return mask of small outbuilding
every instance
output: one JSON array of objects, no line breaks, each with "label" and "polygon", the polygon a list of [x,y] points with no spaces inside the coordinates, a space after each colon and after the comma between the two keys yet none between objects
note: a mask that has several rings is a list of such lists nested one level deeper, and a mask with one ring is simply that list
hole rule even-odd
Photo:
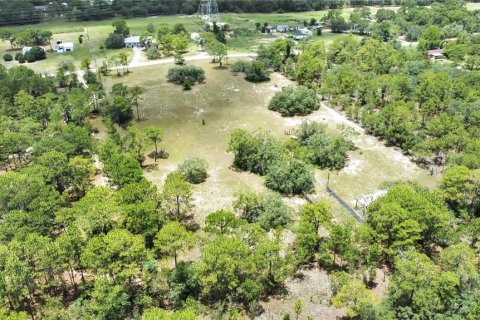
[{"label": "small outbuilding", "polygon": [[436,49],[432,50],[429,50],[427,51],[427,55],[429,59],[435,60],[439,58],[444,57],[445,53],[443,49]]},{"label": "small outbuilding", "polygon": [[124,39],[124,41],[125,47],[130,48],[137,47],[141,47],[143,46],[140,40],[140,36],[131,36]]},{"label": "small outbuilding", "polygon": [[278,30],[274,27],[270,25],[269,25],[265,27],[265,33],[270,34],[276,33],[277,31]]},{"label": "small outbuilding", "polygon": [[66,43],[60,42],[62,43],[57,43],[56,48],[56,52],[60,53],[67,52],[73,52],[74,50],[74,46],[73,42],[64,42]]}]

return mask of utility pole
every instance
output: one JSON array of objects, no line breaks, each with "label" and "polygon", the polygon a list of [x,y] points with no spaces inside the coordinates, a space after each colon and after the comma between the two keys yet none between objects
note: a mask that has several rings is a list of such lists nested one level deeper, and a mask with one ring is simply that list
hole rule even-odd
[{"label": "utility pole", "polygon": [[[95,66],[95,70],[98,78],[100,82],[101,87],[104,88],[105,93],[106,93],[106,89],[103,85],[103,82],[102,75],[99,71],[99,67],[97,61],[96,56],[93,49],[90,39],[88,29],[87,27],[84,27],[85,30],[88,43],[90,54],[93,59]],[[96,111],[98,107],[98,105],[97,94],[98,93],[94,92],[94,104]]]},{"label": "utility pole", "polygon": [[94,61],[95,67],[96,72],[98,73],[98,66],[95,54],[94,53],[91,43],[88,31],[88,28],[84,27],[86,34],[89,48],[90,54],[92,57]]}]

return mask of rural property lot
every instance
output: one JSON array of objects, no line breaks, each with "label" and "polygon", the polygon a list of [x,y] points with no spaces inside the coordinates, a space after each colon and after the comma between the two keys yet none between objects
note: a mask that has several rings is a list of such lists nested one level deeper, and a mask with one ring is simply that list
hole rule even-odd
[{"label": "rural property lot", "polygon": [[[162,184],[168,173],[174,170],[186,157],[197,156],[205,159],[210,164],[209,177],[206,182],[196,187],[195,197],[197,222],[203,224],[206,214],[221,208],[229,208],[236,192],[248,188],[264,190],[262,178],[251,173],[234,171],[230,167],[233,161],[233,155],[226,152],[230,134],[234,129],[241,128],[251,131],[258,130],[267,130],[280,140],[285,141],[290,138],[284,134],[286,130],[293,129],[306,119],[323,123],[332,131],[337,132],[346,126],[354,129],[347,130],[357,149],[349,153],[349,161],[344,169],[340,171],[316,170],[316,192],[315,199],[327,198],[340,214],[339,219],[346,219],[350,218],[333,199],[328,196],[325,190],[327,175],[330,175],[330,185],[353,206],[357,198],[376,192],[384,181],[412,180],[432,188],[436,181],[427,171],[419,168],[399,151],[385,146],[383,142],[366,134],[342,115],[324,105],[316,112],[306,117],[282,118],[279,114],[268,110],[267,105],[273,95],[283,87],[294,84],[278,73],[272,74],[272,80],[266,83],[254,84],[245,81],[242,75],[234,75],[228,70],[220,70],[208,61],[193,63],[204,68],[206,72],[206,83],[194,86],[191,91],[184,91],[180,86],[167,82],[166,75],[173,63],[133,69],[129,75],[121,78],[111,77],[109,86],[119,81],[130,86],[139,85],[147,89],[140,104],[140,115],[142,120],[133,124],[141,129],[149,125],[155,125],[164,128],[166,133],[162,146],[170,155],[169,159],[159,161],[158,169],[147,173],[148,177],[158,185]],[[291,198],[286,201],[295,208],[306,202],[300,198]],[[216,202],[210,201],[214,197]]]}]

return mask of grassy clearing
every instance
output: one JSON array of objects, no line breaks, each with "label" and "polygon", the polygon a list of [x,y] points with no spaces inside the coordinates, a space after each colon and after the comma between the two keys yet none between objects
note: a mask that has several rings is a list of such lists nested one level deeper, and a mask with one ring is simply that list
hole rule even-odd
[{"label": "grassy clearing", "polygon": [[[236,192],[248,188],[259,191],[264,190],[263,178],[253,174],[233,171],[230,167],[234,157],[226,151],[230,133],[237,128],[252,130],[262,129],[270,131],[277,138],[284,141],[290,138],[284,135],[285,129],[294,128],[304,120],[309,119],[325,123],[331,132],[339,132],[339,124],[349,125],[346,119],[330,109],[323,108],[307,117],[283,118],[278,114],[267,109],[267,104],[273,95],[291,82],[277,74],[273,74],[271,82],[260,84],[252,84],[245,81],[242,76],[233,76],[230,71],[214,69],[212,64],[205,62],[194,63],[204,68],[206,72],[207,80],[205,84],[197,85],[190,91],[183,91],[181,87],[167,82],[166,74],[171,65],[158,65],[143,69],[134,69],[131,74],[123,78],[111,77],[108,85],[121,81],[129,86],[138,85],[145,87],[146,91],[140,107],[142,121],[132,123],[140,129],[152,124],[165,128],[166,135],[162,146],[171,154],[169,159],[159,161],[158,168],[147,173],[148,177],[160,186],[167,174],[175,169],[187,156],[197,156],[206,159],[210,167],[208,181],[196,187],[195,195],[197,220],[202,224],[207,213],[222,208],[229,208]],[[353,205],[358,197],[376,192],[382,182],[396,180],[412,180],[429,187],[435,185],[435,179],[412,163],[398,151],[385,147],[381,141],[362,133],[357,133],[351,136],[358,149],[349,153],[350,159],[346,169],[339,171],[316,170],[316,193],[313,197],[317,200],[324,199],[331,203],[339,220],[348,220],[352,219],[335,200],[328,196],[325,190],[327,177],[330,173],[330,186]],[[306,202],[302,199],[294,197],[285,200],[296,209]]]},{"label": "grassy clearing", "polygon": [[476,2],[478,3],[467,3],[466,6],[468,10],[480,10],[480,3]]}]

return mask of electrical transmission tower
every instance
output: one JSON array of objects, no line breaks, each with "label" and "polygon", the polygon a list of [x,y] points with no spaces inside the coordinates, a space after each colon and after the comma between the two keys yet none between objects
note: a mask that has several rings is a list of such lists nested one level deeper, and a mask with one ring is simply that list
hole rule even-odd
[{"label": "electrical transmission tower", "polygon": [[199,16],[203,19],[207,21],[212,21],[219,22],[220,18],[219,14],[218,7],[216,0],[200,0],[200,3],[197,15]]}]

